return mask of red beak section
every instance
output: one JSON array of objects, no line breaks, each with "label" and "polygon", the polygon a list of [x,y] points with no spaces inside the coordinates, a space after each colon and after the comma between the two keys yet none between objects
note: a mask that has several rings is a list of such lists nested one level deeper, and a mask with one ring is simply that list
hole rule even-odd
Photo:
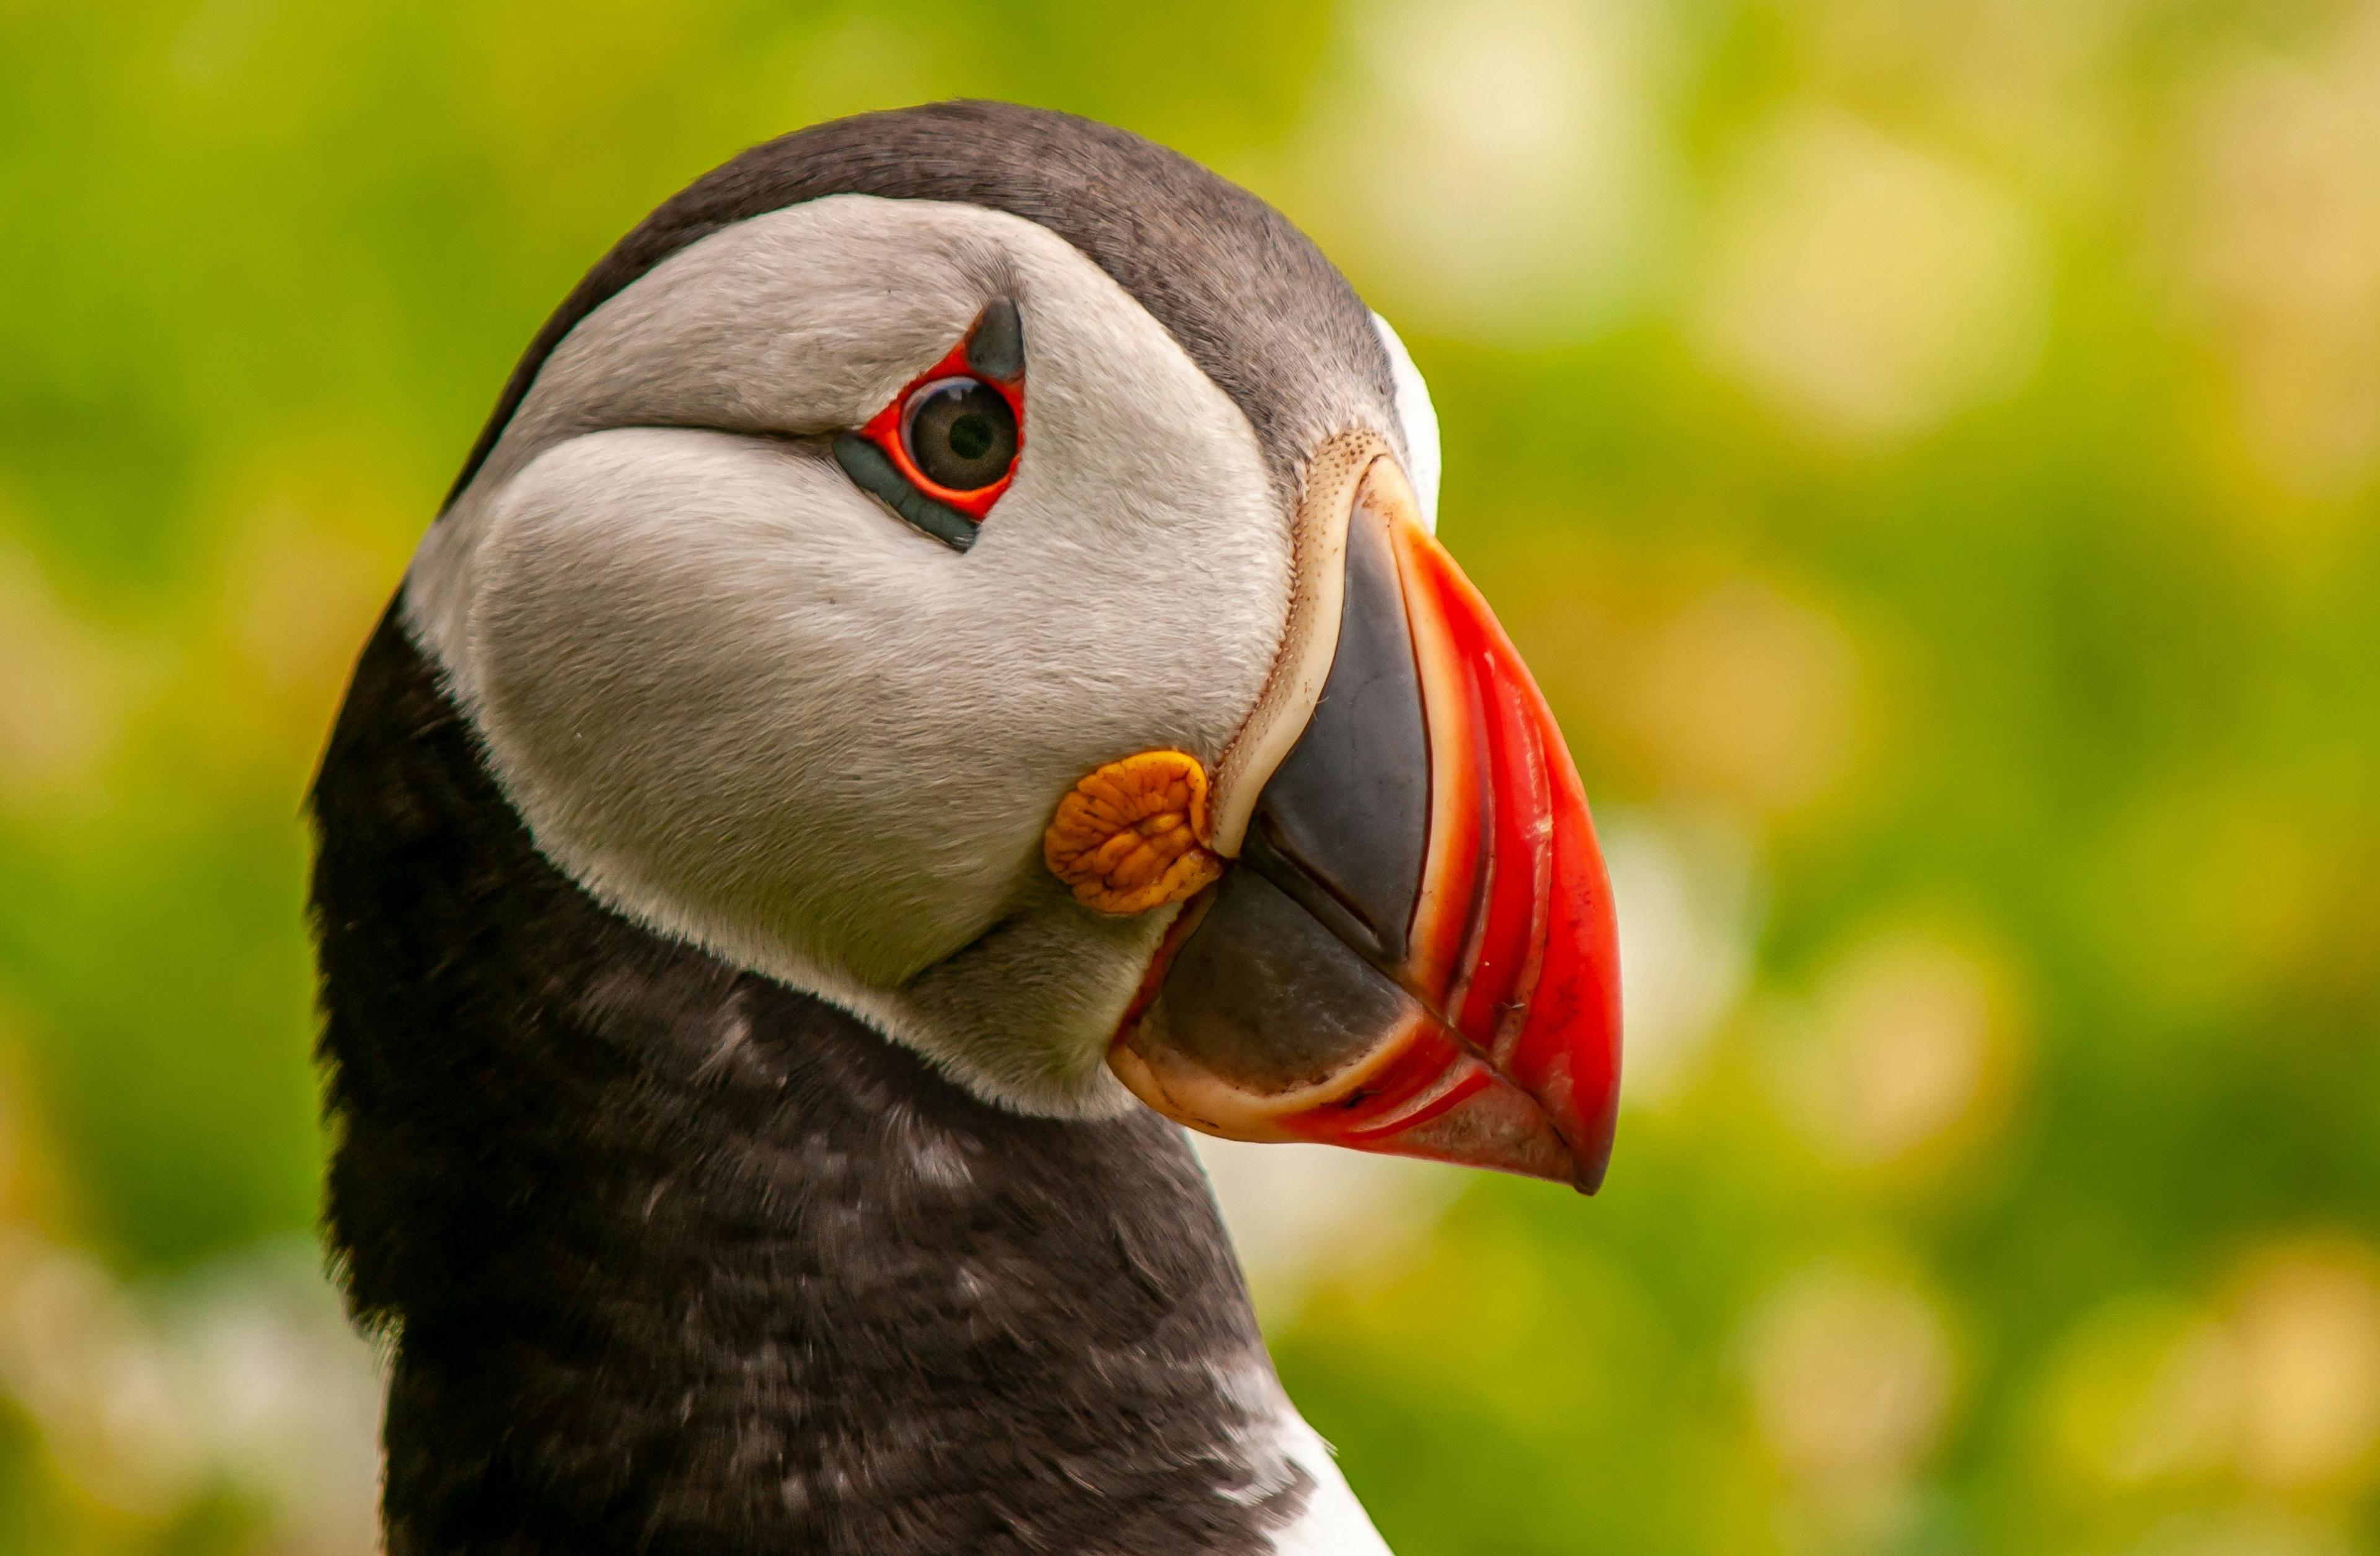
[{"label": "red beak section", "polygon": [[1541,694],[1477,591],[1419,523],[1401,473],[1383,458],[1364,480],[1349,518],[1345,590],[1336,653],[1311,722],[1260,795],[1237,868],[1181,913],[1111,1052],[1111,1066],[1146,1102],[1196,1128],[1237,1138],[1317,1141],[1553,1178],[1591,1193],[1601,1182],[1613,1139],[1620,1057],[1619,983],[1612,902],[1581,782]]}]

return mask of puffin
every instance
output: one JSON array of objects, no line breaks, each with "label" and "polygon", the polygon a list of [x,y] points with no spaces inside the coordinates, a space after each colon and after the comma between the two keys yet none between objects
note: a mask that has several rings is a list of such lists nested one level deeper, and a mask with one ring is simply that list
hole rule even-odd
[{"label": "puffin", "polygon": [[356,665],[309,796],[327,1131],[325,1239],[351,1312],[385,1356],[383,1529],[388,1556],[1378,1553],[1388,1549],[1271,1366],[1211,1190],[1184,1131],[1409,1155],[1597,1188],[1612,1146],[1621,1052],[1612,897],[1578,773],[1544,699],[1488,607],[1434,537],[1439,435],[1426,384],[1392,329],[1282,214],[1185,157],[1122,130],[1049,110],[962,101],[830,121],[748,149],[666,201],[593,266],[529,343]]}]

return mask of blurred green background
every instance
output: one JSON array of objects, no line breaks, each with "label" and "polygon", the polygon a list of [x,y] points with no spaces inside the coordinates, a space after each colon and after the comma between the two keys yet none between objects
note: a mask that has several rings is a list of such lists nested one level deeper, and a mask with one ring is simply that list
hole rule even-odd
[{"label": "blurred green background", "polygon": [[374,1381],[322,1286],[310,1237],[318,1160],[298,802],[348,666],[521,346],[584,267],[658,200],[748,142],[837,113],[963,93],[1078,110],[1167,140],[1281,205],[1398,325],[1431,383],[1446,434],[1442,533],[1500,609],[1560,711],[1608,836],[1625,929],[1630,1097],[1609,1187],[1592,1203],[1523,1183],[1234,1151],[1215,1158],[1288,1383],[1400,1552],[1995,1552],[2301,1556],[2380,1545],[2380,6],[2300,0],[1504,0],[1176,8],[1044,5],[36,3],[0,0],[0,1551],[347,1553],[370,1550]]}]

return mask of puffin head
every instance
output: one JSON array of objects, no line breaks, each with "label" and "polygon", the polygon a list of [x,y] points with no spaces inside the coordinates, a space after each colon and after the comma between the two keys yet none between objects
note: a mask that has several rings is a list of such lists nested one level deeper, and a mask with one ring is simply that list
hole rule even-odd
[{"label": "puffin head", "polygon": [[964,103],[832,123],[754,149],[668,202],[591,272],[530,348],[407,578],[401,619],[470,721],[488,768],[547,858],[611,910],[846,1009],[990,1102],[1033,1115],[1097,1118],[1144,1103],[1197,1129],[1242,1139],[1325,1141],[1597,1185],[1610,1148],[1620,1047],[1611,899],[1578,776],[1545,703],[1488,609],[1433,537],[1438,433],[1425,386],[1394,334],[1278,213],[1137,137],[1051,113]]}]

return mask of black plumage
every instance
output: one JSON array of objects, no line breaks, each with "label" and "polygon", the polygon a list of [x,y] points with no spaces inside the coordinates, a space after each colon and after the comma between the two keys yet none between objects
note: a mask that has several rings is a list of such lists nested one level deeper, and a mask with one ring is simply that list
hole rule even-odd
[{"label": "black plumage", "polygon": [[545,861],[479,759],[471,731],[392,612],[367,647],[311,801],[321,845],[312,883],[327,1020],[321,1044],[334,1133],[328,1229],[355,1310],[392,1340],[385,1502],[391,1556],[557,1553],[1253,1551],[1302,1508],[1312,1483],[1265,1446],[1268,1366],[1210,1192],[1177,1128],[1145,1112],[1097,1124],[1030,1119],[986,1106],[834,1007],[645,930],[603,908]]}]

